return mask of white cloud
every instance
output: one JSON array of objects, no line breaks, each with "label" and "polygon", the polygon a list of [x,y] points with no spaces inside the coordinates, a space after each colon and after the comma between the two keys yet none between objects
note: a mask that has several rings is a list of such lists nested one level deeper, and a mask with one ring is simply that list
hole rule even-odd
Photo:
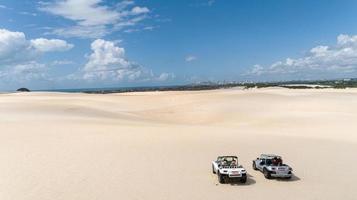
[{"label": "white cloud", "polygon": [[103,39],[97,39],[91,44],[91,48],[93,52],[89,57],[89,62],[85,65],[84,69],[84,79],[109,79],[120,80],[124,78],[125,76],[129,76],[133,79],[140,74],[139,66],[131,63],[125,57],[125,52],[124,48],[116,46],[114,42],[102,40]]},{"label": "white cloud", "polygon": [[7,85],[11,85],[15,83],[16,85],[25,83],[32,82],[35,80],[48,80],[48,67],[46,67],[46,65],[38,63],[35,61],[30,61],[26,62],[9,66],[4,69],[0,70],[0,82],[4,83]]},{"label": "white cloud", "polygon": [[4,29],[0,29],[0,63],[6,64],[7,63],[16,63],[30,60],[34,59],[40,55],[41,53],[55,51],[66,51],[73,48],[73,44],[70,44],[63,40],[39,38],[31,40],[27,40],[23,32],[14,32]]},{"label": "white cloud", "polygon": [[250,71],[247,75],[254,75],[258,76],[265,75],[284,75],[288,76],[293,75],[297,75],[301,78],[309,77],[310,78],[314,78],[329,77],[335,75],[339,76],[348,75],[357,72],[357,35],[352,36],[340,34],[337,38],[337,44],[334,46],[317,46],[311,49],[307,55],[297,59],[288,58],[283,61],[278,61],[267,67],[263,67],[259,65],[255,65]]},{"label": "white cloud", "polygon": [[137,66],[133,65],[125,59],[125,52],[124,48],[119,48],[121,47],[116,46],[114,42],[106,41],[101,39],[97,39],[91,44],[91,48],[93,52],[89,57],[89,62],[85,65],[84,69],[84,79],[122,79],[124,75],[128,75],[132,70],[134,72]]},{"label": "white cloud", "polygon": [[261,75],[263,73],[264,69],[262,66],[258,65],[254,65],[250,72],[250,74],[259,75]]},{"label": "white cloud", "polygon": [[136,15],[148,13],[151,11],[147,8],[145,7],[139,7],[137,6],[133,8],[131,12],[132,12],[132,14]]},{"label": "white cloud", "polygon": [[107,31],[105,26],[70,26],[72,27],[60,28],[52,29],[50,32],[46,32],[45,35],[56,35],[68,38],[70,37],[87,38],[100,38],[108,34],[109,32]]},{"label": "white cloud", "polygon": [[172,79],[176,78],[174,77],[176,76],[172,73],[161,73],[157,78],[158,81],[166,81]]},{"label": "white cloud", "polygon": [[1,5],[0,3],[0,9],[6,9],[8,8],[4,5]]},{"label": "white cloud", "polygon": [[351,36],[344,34],[342,34],[337,37],[337,44],[341,46],[356,46],[357,44],[357,35]]},{"label": "white cloud", "polygon": [[191,62],[198,59],[196,58],[198,57],[191,55],[187,56],[185,58],[186,63],[187,62]]},{"label": "white cloud", "polygon": [[156,77],[151,70],[147,69],[136,63],[128,60],[125,55],[125,49],[119,46],[118,47],[118,43],[111,41],[107,41],[102,39],[98,39],[93,41],[91,45],[92,53],[88,57],[88,61],[82,69],[78,73],[70,75],[66,78],[74,80],[82,80],[90,82],[96,81],[107,82],[120,82],[127,81],[131,82],[152,81],[166,81],[174,78],[174,75],[170,73],[162,73],[160,76]]},{"label": "white cloud", "polygon": [[66,51],[72,49],[74,45],[72,44],[70,44],[63,40],[55,39],[51,39],[39,38],[30,41],[32,46],[36,49],[41,52],[62,51]]},{"label": "white cloud", "polygon": [[33,58],[37,55],[37,52],[32,49],[29,41],[25,39],[25,34],[21,32],[12,32],[8,30],[4,29],[0,29],[0,64],[15,63],[24,61],[29,60]]},{"label": "white cloud", "polygon": [[35,61],[32,61],[28,62],[20,64],[14,66],[12,70],[10,70],[8,75],[11,77],[15,77],[17,80],[24,81],[29,81],[34,79],[38,79],[45,78],[47,75],[47,73],[46,73],[48,69],[44,64],[38,63]]},{"label": "white cloud", "polygon": [[40,3],[39,10],[58,16],[60,16],[64,18],[75,22],[75,26],[54,29],[51,33],[66,37],[99,38],[108,34],[112,31],[119,30],[126,26],[133,26],[146,18],[146,14],[151,11],[146,7],[142,7],[136,6],[130,9],[127,7],[135,5],[133,1],[124,1],[116,5],[116,8],[112,8],[104,5],[102,0],[58,0],[50,3]]},{"label": "white cloud", "polygon": [[25,81],[33,78],[37,79],[43,77],[47,69],[44,65],[36,61],[41,55],[47,52],[60,51],[65,51],[71,49],[74,45],[69,44],[65,41],[61,40],[40,38],[31,40],[27,40],[25,34],[22,32],[14,32],[4,29],[0,29],[0,73],[2,77],[6,77],[6,80],[10,80]]},{"label": "white cloud", "polygon": [[118,3],[117,2],[116,8],[119,10],[123,10],[129,6],[133,5],[136,3],[132,0],[124,0],[122,1]]},{"label": "white cloud", "polygon": [[99,5],[102,2],[99,0],[66,0],[64,1],[55,1],[55,3],[50,3],[40,8],[40,10],[48,12],[52,14],[61,16],[70,20],[77,21],[79,25],[86,26],[91,26],[107,24],[111,24],[115,22],[120,15],[116,12],[114,10],[110,10],[108,7]]}]

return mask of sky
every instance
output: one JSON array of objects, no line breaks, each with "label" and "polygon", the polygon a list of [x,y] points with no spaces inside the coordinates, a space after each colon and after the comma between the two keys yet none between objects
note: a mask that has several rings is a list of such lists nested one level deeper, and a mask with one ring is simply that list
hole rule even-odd
[{"label": "sky", "polygon": [[0,90],[5,91],[25,87],[32,89],[101,88],[110,87],[176,85],[212,81],[271,81],[357,78],[357,1],[353,0],[180,0],[51,0],[44,1],[32,0],[15,1],[11,0],[0,0]]}]

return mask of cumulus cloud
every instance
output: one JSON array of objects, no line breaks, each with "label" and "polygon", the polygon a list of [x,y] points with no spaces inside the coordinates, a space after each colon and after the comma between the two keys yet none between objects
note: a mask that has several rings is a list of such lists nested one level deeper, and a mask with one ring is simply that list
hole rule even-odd
[{"label": "cumulus cloud", "polygon": [[316,78],[329,77],[334,75],[341,76],[348,75],[357,71],[357,35],[353,36],[342,34],[337,37],[337,44],[333,46],[317,46],[313,48],[304,56],[296,59],[290,58],[284,59],[286,60],[276,62],[269,66],[265,67],[256,64],[249,72],[248,75],[262,76],[263,75],[282,75],[291,76],[298,75],[299,78]]},{"label": "cumulus cloud", "polygon": [[103,0],[58,0],[53,2],[40,3],[39,10],[58,16],[60,16],[71,21],[75,22],[75,26],[54,29],[51,33],[67,37],[78,37],[99,38],[105,36],[113,30],[118,30],[126,26],[133,26],[146,18],[146,14],[151,11],[146,7],[134,6],[134,1],[123,1],[117,4],[115,8],[103,5]]},{"label": "cumulus cloud", "polygon": [[0,29],[0,64],[15,63],[20,62],[31,59],[36,56],[37,52],[32,49],[29,41],[25,38],[25,34],[21,32],[12,32],[8,30],[4,29]]},{"label": "cumulus cloud", "polygon": [[88,81],[118,82],[123,81],[166,81],[175,76],[169,73],[163,73],[157,78],[152,71],[147,69],[136,63],[128,60],[125,55],[125,49],[119,46],[113,41],[107,41],[102,39],[98,39],[92,42],[91,47],[92,53],[88,57],[88,61],[85,65],[81,70],[79,74],[69,76],[70,79],[80,79]]},{"label": "cumulus cloud", "polygon": [[68,43],[64,40],[40,38],[31,40],[27,40],[23,32],[16,32],[10,31],[6,29],[0,29],[0,63],[5,64],[17,63],[34,59],[38,57],[42,53],[46,52],[61,51],[65,51],[73,48],[73,45]]},{"label": "cumulus cloud", "polygon": [[114,42],[102,40],[103,39],[98,39],[93,41],[91,45],[92,53],[89,57],[89,59],[83,70],[84,74],[83,78],[88,80],[97,79],[105,80],[106,79],[120,80],[127,76],[133,79],[140,75],[140,66],[130,62],[125,58],[125,52],[124,48],[118,47]]},{"label": "cumulus cloud", "polygon": [[36,79],[44,77],[47,70],[46,66],[36,61],[39,57],[45,53],[49,52],[60,51],[65,51],[70,49],[74,46],[63,40],[51,39],[40,38],[31,40],[28,40],[23,32],[15,32],[4,29],[0,29],[0,74],[3,82],[5,76],[7,81],[8,80],[26,81],[32,78]]}]

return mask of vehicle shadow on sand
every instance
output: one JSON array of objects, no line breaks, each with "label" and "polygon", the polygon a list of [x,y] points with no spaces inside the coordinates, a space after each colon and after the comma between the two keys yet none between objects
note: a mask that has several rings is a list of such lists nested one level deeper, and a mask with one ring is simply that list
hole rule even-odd
[{"label": "vehicle shadow on sand", "polygon": [[276,181],[287,182],[294,182],[302,180],[298,177],[299,176],[294,175],[289,179],[275,178]]},{"label": "vehicle shadow on sand", "polygon": [[247,186],[251,185],[256,184],[256,181],[254,180],[252,175],[248,174],[247,175],[247,179],[246,183],[242,183],[238,181],[234,182],[229,182],[228,184],[232,186]]}]

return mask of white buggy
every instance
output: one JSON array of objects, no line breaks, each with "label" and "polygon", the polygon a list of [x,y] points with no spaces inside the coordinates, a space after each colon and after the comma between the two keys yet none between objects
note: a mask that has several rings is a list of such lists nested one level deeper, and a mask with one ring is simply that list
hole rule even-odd
[{"label": "white buggy", "polygon": [[227,183],[230,181],[238,180],[242,183],[246,183],[247,179],[247,173],[243,166],[239,165],[238,164],[238,157],[236,156],[219,156],[216,161],[212,161],[212,170],[214,174],[217,174],[219,182],[220,183]]}]

